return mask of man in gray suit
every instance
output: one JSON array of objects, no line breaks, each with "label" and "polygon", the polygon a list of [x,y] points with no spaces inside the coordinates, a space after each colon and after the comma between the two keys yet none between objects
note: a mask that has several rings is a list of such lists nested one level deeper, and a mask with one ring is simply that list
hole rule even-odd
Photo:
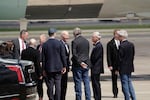
[{"label": "man in gray suit", "polygon": [[26,38],[27,39],[29,34],[27,30],[23,30],[21,31],[20,32],[20,37],[16,39],[12,40],[13,44],[14,44],[13,53],[13,58],[15,59],[19,59],[22,51],[23,50],[27,48]]},{"label": "man in gray suit", "polygon": [[73,77],[75,85],[76,99],[77,100],[82,100],[81,96],[82,96],[81,84],[82,80],[83,80],[85,88],[85,96],[86,100],[91,100],[91,95],[89,83],[89,76],[88,74],[90,65],[89,52],[89,41],[86,39],[81,35],[81,31],[80,28],[75,28],[73,32],[73,34],[75,38],[72,42],[72,65]]}]

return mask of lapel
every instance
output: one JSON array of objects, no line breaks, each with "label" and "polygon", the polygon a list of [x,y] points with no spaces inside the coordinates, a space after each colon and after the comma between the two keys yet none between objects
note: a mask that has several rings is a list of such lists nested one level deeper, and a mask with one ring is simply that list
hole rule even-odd
[{"label": "lapel", "polygon": [[97,46],[100,42],[97,42],[94,46],[92,52],[94,53],[95,50]]},{"label": "lapel", "polygon": [[20,48],[19,39],[19,37],[16,42],[16,44],[18,47],[19,52],[20,52]]},{"label": "lapel", "polygon": [[[67,42],[66,44],[62,39],[61,41],[65,48],[66,54],[69,54],[70,52],[69,46]],[[66,46],[67,44],[67,48]],[[68,47],[68,51],[67,49]]]},{"label": "lapel", "polygon": [[117,46],[115,42],[115,39],[113,37],[112,42],[112,44],[116,51],[117,49],[118,51]]},{"label": "lapel", "polygon": [[66,48],[66,53],[69,54],[70,54],[69,44],[67,42],[66,44],[68,49],[68,53],[66,47],[65,50]]}]

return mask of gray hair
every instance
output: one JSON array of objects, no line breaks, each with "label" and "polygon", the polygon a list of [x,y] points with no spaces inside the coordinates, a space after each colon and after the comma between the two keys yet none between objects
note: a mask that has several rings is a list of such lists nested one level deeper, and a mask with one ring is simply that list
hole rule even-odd
[{"label": "gray hair", "polygon": [[80,34],[81,34],[81,29],[77,27],[73,30],[73,34],[76,36]]},{"label": "gray hair", "polygon": [[117,31],[118,35],[123,36],[121,37],[127,38],[128,36],[128,35],[127,31],[122,29],[123,30]]}]

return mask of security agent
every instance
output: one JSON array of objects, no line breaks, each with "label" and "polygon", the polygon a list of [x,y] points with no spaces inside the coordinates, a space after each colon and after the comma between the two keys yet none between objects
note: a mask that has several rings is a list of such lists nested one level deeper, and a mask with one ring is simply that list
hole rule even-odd
[{"label": "security agent", "polygon": [[[50,100],[62,100],[60,99],[61,95],[61,81],[62,73],[63,75],[66,71],[66,66],[67,66],[65,53],[65,49],[61,42],[59,40],[55,39],[56,31],[56,29],[52,28],[51,27],[48,31],[49,39],[43,44],[42,53],[42,63],[43,73],[46,78],[47,76],[47,83],[48,93],[47,91],[49,99]],[[53,91],[53,90],[55,86],[55,95]]]}]

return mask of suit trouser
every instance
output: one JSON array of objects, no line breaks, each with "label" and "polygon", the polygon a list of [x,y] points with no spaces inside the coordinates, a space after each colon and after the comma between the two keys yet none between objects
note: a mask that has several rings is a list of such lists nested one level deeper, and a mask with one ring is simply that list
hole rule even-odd
[{"label": "suit trouser", "polygon": [[111,71],[112,79],[112,87],[113,95],[116,96],[118,95],[118,91],[117,80],[118,76],[115,72],[115,70],[113,70]]},{"label": "suit trouser", "polygon": [[47,81],[47,77],[45,77],[41,79],[38,79],[37,84],[37,88],[38,96],[42,98],[43,98],[43,82],[44,80],[47,86],[47,82],[45,81]]},{"label": "suit trouser", "polygon": [[38,95],[39,97],[43,98],[43,79],[38,79],[37,85],[37,89]]},{"label": "suit trouser", "polygon": [[91,74],[91,78],[93,91],[94,97],[95,100],[101,100],[101,91],[100,78],[100,74]]},{"label": "suit trouser", "polygon": [[61,84],[61,100],[65,100],[67,88],[68,74],[68,72],[66,72],[66,73],[62,75]]},{"label": "suit trouser", "polygon": [[[47,78],[47,85],[48,91],[47,91],[49,99],[50,100],[62,100],[60,99],[61,95],[61,79],[62,75],[61,72],[51,72],[53,73],[48,73],[47,76],[48,80]],[[55,90],[55,93],[54,92],[53,90]],[[55,85],[55,89],[54,88]]]}]

